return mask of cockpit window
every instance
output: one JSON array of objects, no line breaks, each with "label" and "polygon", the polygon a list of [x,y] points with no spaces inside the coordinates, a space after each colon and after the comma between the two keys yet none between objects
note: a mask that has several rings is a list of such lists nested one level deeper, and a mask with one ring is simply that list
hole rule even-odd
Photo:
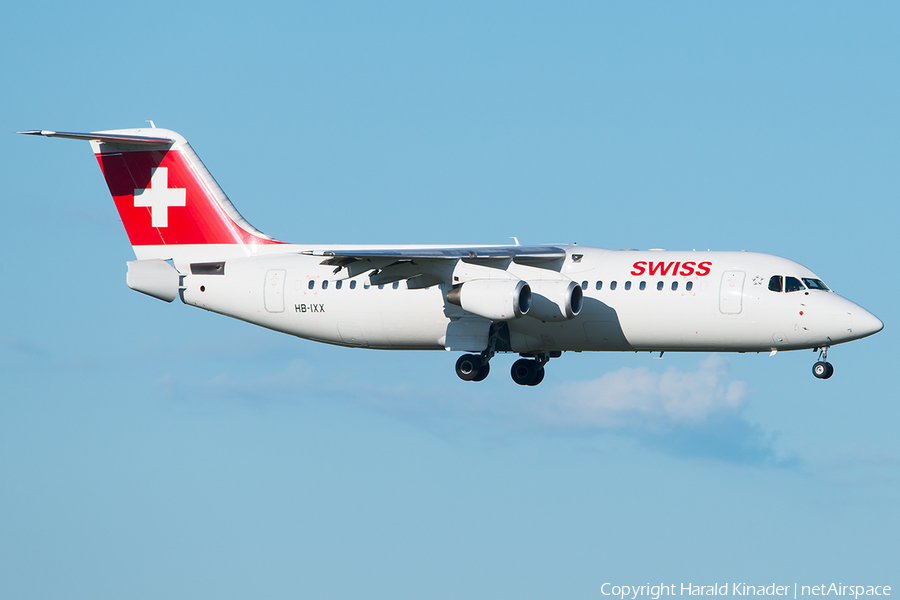
[{"label": "cockpit window", "polygon": [[775,275],[770,278],[768,286],[768,290],[775,292],[783,292],[783,277],[779,275]]},{"label": "cockpit window", "polygon": [[785,278],[786,282],[785,291],[790,292],[801,291],[805,289],[804,285],[797,278],[789,276]]},{"label": "cockpit window", "polygon": [[818,290],[829,291],[829,289],[821,280],[813,278],[802,278],[803,281],[809,289],[814,289]]}]

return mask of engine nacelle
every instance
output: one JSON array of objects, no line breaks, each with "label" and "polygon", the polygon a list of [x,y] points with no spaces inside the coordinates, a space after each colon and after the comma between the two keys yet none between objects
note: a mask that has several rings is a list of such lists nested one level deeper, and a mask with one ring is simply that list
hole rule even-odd
[{"label": "engine nacelle", "polygon": [[447,301],[462,308],[468,312],[495,321],[508,321],[517,319],[528,313],[530,308],[532,295],[529,285],[523,281],[515,279],[505,279],[503,280],[476,280],[468,281],[449,290],[446,295]]},{"label": "engine nacelle", "polygon": [[177,297],[180,284],[180,274],[172,265],[165,261],[158,259],[127,261],[128,270],[126,277],[126,283],[132,289],[170,303]]},{"label": "engine nacelle", "polygon": [[581,286],[570,280],[561,281],[535,281],[529,282],[532,292],[532,306],[527,316],[546,321],[560,321],[569,320],[577,316],[582,309],[584,296]]}]

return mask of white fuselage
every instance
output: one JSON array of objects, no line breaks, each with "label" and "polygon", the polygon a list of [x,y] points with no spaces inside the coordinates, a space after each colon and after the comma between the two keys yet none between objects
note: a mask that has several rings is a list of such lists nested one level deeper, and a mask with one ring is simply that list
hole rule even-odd
[{"label": "white fuselage", "polygon": [[[770,255],[745,252],[616,251],[565,245],[567,256],[557,271],[509,262],[503,269],[458,261],[453,267],[453,282],[510,277],[530,283],[545,280],[572,280],[583,286],[584,305],[577,317],[552,323],[527,315],[509,322],[508,352],[527,353],[562,351],[765,351],[823,347],[863,337],[880,330],[883,324],[866,310],[829,290],[770,291],[770,277],[817,278],[811,271],[793,261]],[[447,349],[477,352],[485,349],[490,322],[446,301],[448,284],[409,290],[406,281],[370,286],[367,273],[349,277],[322,263],[322,257],[301,253],[318,251],[316,247],[286,246],[266,248],[258,256],[225,258],[223,274],[187,274],[182,281],[182,298],[185,303],[303,338],[340,345],[387,349]],[[181,273],[191,273],[190,265],[175,263]]]}]

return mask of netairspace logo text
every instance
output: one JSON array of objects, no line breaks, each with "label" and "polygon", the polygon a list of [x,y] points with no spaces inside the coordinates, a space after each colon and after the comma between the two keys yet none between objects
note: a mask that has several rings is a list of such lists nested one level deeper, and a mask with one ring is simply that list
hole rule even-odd
[{"label": "netairspace logo text", "polygon": [[754,585],[741,582],[720,584],[716,583],[709,585],[694,585],[693,583],[646,585],[635,586],[604,583],[601,587],[601,594],[622,599],[636,600],[640,597],[648,597],[652,600],[658,600],[663,596],[790,596],[796,599],[802,596],[840,596],[858,598],[862,596],[891,596],[891,586],[844,585],[839,583],[812,585],[789,584],[785,585],[770,584],[766,585]]}]

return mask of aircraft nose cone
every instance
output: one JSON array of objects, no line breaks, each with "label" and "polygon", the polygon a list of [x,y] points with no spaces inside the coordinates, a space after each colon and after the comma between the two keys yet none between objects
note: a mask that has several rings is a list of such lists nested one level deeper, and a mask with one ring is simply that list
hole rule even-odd
[{"label": "aircraft nose cone", "polygon": [[877,317],[864,309],[860,308],[852,314],[852,322],[853,332],[861,337],[865,337],[876,333],[882,330],[884,326],[883,322]]}]

